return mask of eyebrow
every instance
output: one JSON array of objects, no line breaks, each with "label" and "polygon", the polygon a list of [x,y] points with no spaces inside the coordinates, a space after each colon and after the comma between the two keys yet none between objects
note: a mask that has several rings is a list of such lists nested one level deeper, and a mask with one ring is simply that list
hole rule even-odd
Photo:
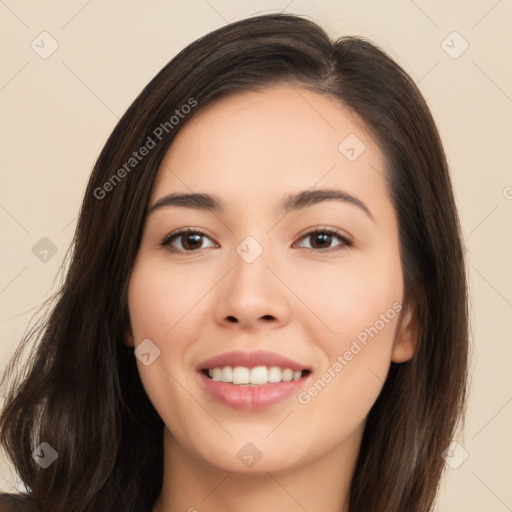
[{"label": "eyebrow", "polygon": [[[334,200],[353,205],[359,208],[369,217],[373,220],[374,218],[368,207],[357,197],[347,192],[336,189],[319,189],[315,190],[308,190],[288,195],[282,202],[280,206],[282,211],[286,213],[309,207],[326,201],[330,201]],[[217,196],[204,193],[192,193],[188,194],[176,193],[172,193],[162,197],[148,210],[148,214],[165,207],[170,207],[175,206],[196,209],[213,212],[221,212],[224,210],[222,202]]]}]

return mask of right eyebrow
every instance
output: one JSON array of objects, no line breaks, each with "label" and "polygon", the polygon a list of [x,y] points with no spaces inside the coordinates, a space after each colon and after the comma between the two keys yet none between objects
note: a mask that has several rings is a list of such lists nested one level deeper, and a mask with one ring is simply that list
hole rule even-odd
[{"label": "right eyebrow", "polygon": [[222,212],[223,210],[221,202],[219,198],[213,195],[201,193],[182,194],[180,193],[171,193],[160,198],[156,202],[148,211],[148,214],[165,207],[176,206],[197,209],[214,212]]}]

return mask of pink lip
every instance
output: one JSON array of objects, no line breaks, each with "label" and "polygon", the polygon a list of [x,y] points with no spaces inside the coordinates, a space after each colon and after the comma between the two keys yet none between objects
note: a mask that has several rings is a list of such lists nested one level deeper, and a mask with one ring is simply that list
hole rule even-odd
[{"label": "pink lip", "polygon": [[259,366],[277,366],[281,368],[289,368],[295,371],[310,369],[305,365],[301,364],[286,357],[278,354],[266,351],[247,352],[239,351],[233,351],[213,357],[204,361],[197,366],[197,371],[219,367],[232,366],[230,367],[241,366],[251,368]]},{"label": "pink lip", "polygon": [[[250,352],[234,351],[210,358],[199,364],[196,368],[202,384],[210,395],[219,402],[229,407],[249,411],[262,409],[272,405],[298,392],[311,378],[311,369],[284,356],[266,351]],[[242,386],[218,381],[214,381],[207,376],[204,371],[216,367],[222,368],[226,366],[243,366],[249,368],[260,366],[277,366],[281,368],[289,368],[295,371],[310,370],[308,374],[297,380],[287,382],[273,383],[257,386]]]},{"label": "pink lip", "polygon": [[204,373],[198,373],[199,377],[207,392],[220,403],[233,408],[249,411],[264,409],[294,394],[298,394],[300,390],[311,378],[311,374],[304,376],[297,380],[293,381],[268,384],[253,387],[236,385],[219,381],[214,381],[206,376]]}]

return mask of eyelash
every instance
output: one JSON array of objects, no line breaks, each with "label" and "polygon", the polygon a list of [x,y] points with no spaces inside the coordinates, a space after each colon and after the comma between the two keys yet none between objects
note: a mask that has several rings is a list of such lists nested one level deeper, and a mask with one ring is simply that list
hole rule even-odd
[{"label": "eyelash", "polygon": [[[331,228],[325,227],[321,228],[313,228],[300,234],[298,240],[301,240],[314,234],[326,234],[338,238],[341,243],[333,247],[317,249],[310,247],[304,247],[309,251],[322,253],[331,252],[345,248],[349,248],[353,247],[353,243],[339,232]],[[164,237],[160,244],[160,246],[174,253],[191,253],[200,251],[203,249],[185,250],[172,248],[170,244],[181,236],[186,235],[197,235],[210,238],[206,233],[198,229],[192,228],[184,228],[171,233],[170,233]]]}]

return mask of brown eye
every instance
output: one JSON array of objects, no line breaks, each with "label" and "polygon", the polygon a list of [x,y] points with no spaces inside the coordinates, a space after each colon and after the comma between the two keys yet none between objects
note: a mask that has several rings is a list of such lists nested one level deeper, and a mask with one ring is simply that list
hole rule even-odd
[{"label": "brown eye", "polygon": [[176,233],[172,233],[165,237],[161,244],[162,247],[165,247],[172,251],[179,252],[191,252],[210,247],[215,247],[215,243],[211,241],[211,239],[201,232],[196,230],[184,230]]},{"label": "brown eye", "polygon": [[325,249],[332,249],[336,247],[349,247],[353,244],[348,239],[335,231],[323,229],[323,230],[310,231],[301,237],[302,242],[299,243],[299,246],[311,249],[316,249],[320,250]]}]

